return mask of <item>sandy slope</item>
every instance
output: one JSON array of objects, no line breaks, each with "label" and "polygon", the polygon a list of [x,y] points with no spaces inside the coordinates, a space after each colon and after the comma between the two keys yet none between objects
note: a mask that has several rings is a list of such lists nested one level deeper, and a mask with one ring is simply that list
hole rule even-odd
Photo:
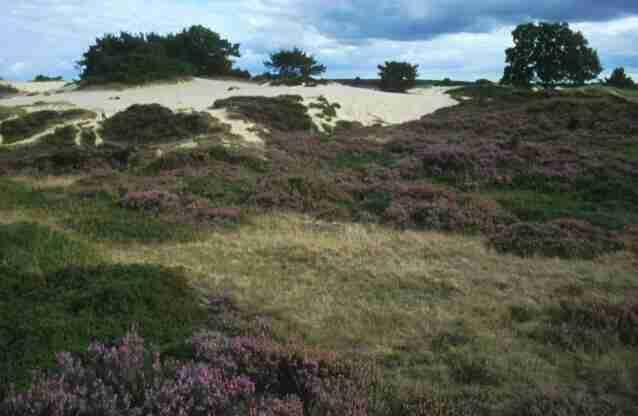
[{"label": "sandy slope", "polygon": [[[416,119],[440,108],[457,104],[454,100],[444,93],[446,89],[440,88],[416,90],[408,94],[395,94],[334,84],[310,88],[306,87],[275,87],[243,82],[209,80],[196,78],[192,81],[175,84],[162,84],[129,89],[121,91],[107,90],[83,91],[67,91],[50,95],[24,96],[16,97],[0,101],[0,105],[28,105],[37,101],[54,102],[62,101],[109,116],[133,104],[158,103],[174,110],[190,109],[201,111],[208,109],[215,100],[240,95],[275,96],[283,94],[295,94],[303,96],[306,104],[323,95],[331,102],[337,102],[342,106],[338,113],[338,118],[343,120],[358,121],[366,125],[377,123],[400,123]],[[230,122],[234,131],[251,140],[250,124],[229,120],[225,110],[215,110],[210,113],[226,122]],[[42,88],[53,90],[60,88],[59,83],[42,83]],[[35,83],[17,83],[19,89],[25,84],[32,88]],[[229,91],[231,87],[238,88]]]},{"label": "sandy slope", "polygon": [[51,92],[56,91],[62,89],[66,85],[66,81],[37,82],[32,82],[2,81],[3,82],[11,85],[15,88],[22,92],[27,93],[40,93]]}]

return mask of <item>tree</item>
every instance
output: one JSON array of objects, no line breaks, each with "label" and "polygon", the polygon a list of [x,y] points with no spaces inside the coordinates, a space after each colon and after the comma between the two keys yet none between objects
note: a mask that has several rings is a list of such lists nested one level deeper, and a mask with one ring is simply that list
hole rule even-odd
[{"label": "tree", "polygon": [[289,50],[281,50],[270,55],[270,60],[265,62],[264,65],[275,74],[275,78],[291,80],[301,82],[306,82],[312,79],[313,76],[318,76],[326,72],[327,68],[323,65],[318,63],[315,57],[307,54],[300,49],[296,48]]},{"label": "tree", "polygon": [[97,39],[77,64],[82,69],[81,80],[90,84],[97,84],[111,82],[134,84],[186,76],[222,76],[231,74],[233,62],[230,57],[239,57],[239,44],[233,44],[216,33],[202,26],[193,26],[177,34],[159,35],[154,33],[144,34],[132,34],[124,31],[117,35],[109,34]]},{"label": "tree", "polygon": [[603,71],[596,51],[588,46],[588,42],[581,33],[572,31],[567,23],[543,23],[537,24],[531,23],[519,25],[512,33],[515,46],[506,50],[506,60],[507,64],[501,83],[523,86],[528,86],[534,83],[539,83],[546,87],[552,87],[560,83],[567,83],[575,85],[582,85],[587,81],[594,79]]},{"label": "tree", "polygon": [[394,92],[405,92],[416,85],[416,79],[418,76],[418,65],[413,65],[406,62],[402,62],[390,61],[378,66],[379,71],[379,75],[381,79],[380,88],[385,91]]},{"label": "tree", "polygon": [[614,69],[611,76],[605,80],[605,84],[611,86],[621,88],[632,88],[636,86],[636,85],[632,78],[627,75],[623,66],[618,68]]}]

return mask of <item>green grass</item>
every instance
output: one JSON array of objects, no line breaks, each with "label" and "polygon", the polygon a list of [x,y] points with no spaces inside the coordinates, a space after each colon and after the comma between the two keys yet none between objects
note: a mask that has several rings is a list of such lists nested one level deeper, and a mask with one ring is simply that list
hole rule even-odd
[{"label": "green grass", "polygon": [[538,192],[527,190],[499,190],[480,194],[494,199],[517,216],[523,221],[544,222],[564,218],[573,218],[587,221],[594,225],[608,229],[621,230],[624,226],[638,222],[638,212],[634,207],[615,204],[613,200],[599,201],[588,200],[578,193]]},{"label": "green grass", "polygon": [[[61,351],[78,352],[85,349],[93,339],[109,340],[123,336],[134,324],[144,336],[156,343],[165,345],[183,342],[205,319],[205,312],[184,276],[177,272],[150,265],[102,265],[83,267],[71,266],[41,275],[26,273],[20,274],[0,268],[0,311],[3,318],[0,327],[0,387],[7,382],[25,382],[30,369],[45,368],[53,364],[55,353]],[[61,251],[57,241],[52,241],[49,248],[52,252]],[[41,260],[38,252],[32,256],[34,264]],[[15,250],[5,245],[4,250]]]},{"label": "green grass", "polygon": [[105,194],[98,194],[92,198],[77,201],[69,207],[68,212],[60,213],[61,221],[64,226],[97,241],[124,243],[158,243],[172,241],[191,241],[197,238],[196,228],[188,225],[174,224],[130,210],[121,208],[113,198]]}]

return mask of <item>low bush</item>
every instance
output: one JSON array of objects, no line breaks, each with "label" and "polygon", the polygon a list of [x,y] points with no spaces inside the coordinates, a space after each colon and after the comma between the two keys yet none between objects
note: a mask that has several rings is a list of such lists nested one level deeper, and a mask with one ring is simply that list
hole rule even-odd
[{"label": "low bush", "polygon": [[573,415],[584,416],[622,416],[626,414],[615,404],[601,397],[596,396],[590,392],[580,391],[562,391],[559,389],[555,388],[548,391],[543,391],[536,389],[530,392],[526,391],[519,393],[518,397],[509,405],[503,413],[503,416],[569,416]]},{"label": "low bush", "polygon": [[623,250],[624,244],[607,232],[582,221],[564,219],[566,220],[555,220],[545,224],[535,223],[515,223],[489,239],[489,244],[500,252],[517,254],[524,257],[537,255],[551,257],[591,259],[606,253]]},{"label": "low bush", "polygon": [[228,131],[228,129],[221,125],[208,113],[174,113],[169,109],[158,104],[136,104],[114,115],[103,122],[101,134],[105,140],[134,146],[141,145],[172,142],[210,133]]},{"label": "low bush", "polygon": [[75,120],[96,118],[96,114],[87,110],[75,109],[73,110],[60,111],[46,110],[33,112],[25,114],[15,119],[7,120],[0,125],[0,132],[4,139],[4,143],[14,143],[26,139],[44,131],[53,126]]},{"label": "low bush", "polygon": [[136,192],[129,192],[121,199],[121,205],[126,208],[138,210],[151,214],[157,214],[164,211],[171,210],[177,210],[180,205],[180,197],[172,193],[158,190],[150,190],[152,191]]},{"label": "low bush", "polygon": [[357,378],[351,366],[341,365],[330,355],[322,355],[282,348],[267,339],[246,337],[229,338],[213,333],[200,333],[191,340],[193,361],[177,361],[165,358],[135,333],[130,333],[112,345],[92,343],[84,354],[58,353],[56,371],[38,376],[30,389],[23,393],[12,392],[0,405],[3,413],[15,415],[49,415],[62,416],[84,414],[149,415],[153,414],[220,415],[252,414],[277,416],[330,415],[364,416],[369,413],[364,383]]},{"label": "low bush", "polygon": [[225,108],[231,113],[237,116],[271,129],[285,132],[290,131],[302,131],[317,130],[308,113],[308,109],[302,103],[303,99],[301,96],[289,95],[282,95],[277,97],[257,97],[245,96],[233,97],[216,101],[212,108],[216,109]]},{"label": "low bush", "polygon": [[638,303],[632,300],[620,304],[616,304],[600,301],[577,301],[571,300],[562,302],[559,307],[553,307],[548,310],[549,317],[538,331],[534,333],[533,337],[544,343],[556,346],[567,351],[578,352],[582,351],[597,354],[604,353],[615,346],[622,345],[633,347],[638,346]]},{"label": "low bush", "polygon": [[66,125],[68,126],[60,127],[56,128],[54,132],[48,135],[41,138],[41,142],[51,145],[56,146],[72,146],[76,144],[75,141],[76,137],[79,132],[78,128],[72,125]]}]

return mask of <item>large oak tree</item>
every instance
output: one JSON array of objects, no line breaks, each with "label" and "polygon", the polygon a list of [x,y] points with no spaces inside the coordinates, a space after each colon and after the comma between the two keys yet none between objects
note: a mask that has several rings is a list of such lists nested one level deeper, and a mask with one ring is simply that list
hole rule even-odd
[{"label": "large oak tree", "polygon": [[508,84],[527,86],[534,84],[540,84],[546,87],[553,87],[559,84],[583,85],[587,81],[594,79],[603,71],[596,51],[588,46],[588,42],[581,32],[573,32],[567,23],[547,23],[543,22],[538,24],[532,23],[519,25],[513,32],[514,47],[506,49],[506,66],[502,82]]}]

